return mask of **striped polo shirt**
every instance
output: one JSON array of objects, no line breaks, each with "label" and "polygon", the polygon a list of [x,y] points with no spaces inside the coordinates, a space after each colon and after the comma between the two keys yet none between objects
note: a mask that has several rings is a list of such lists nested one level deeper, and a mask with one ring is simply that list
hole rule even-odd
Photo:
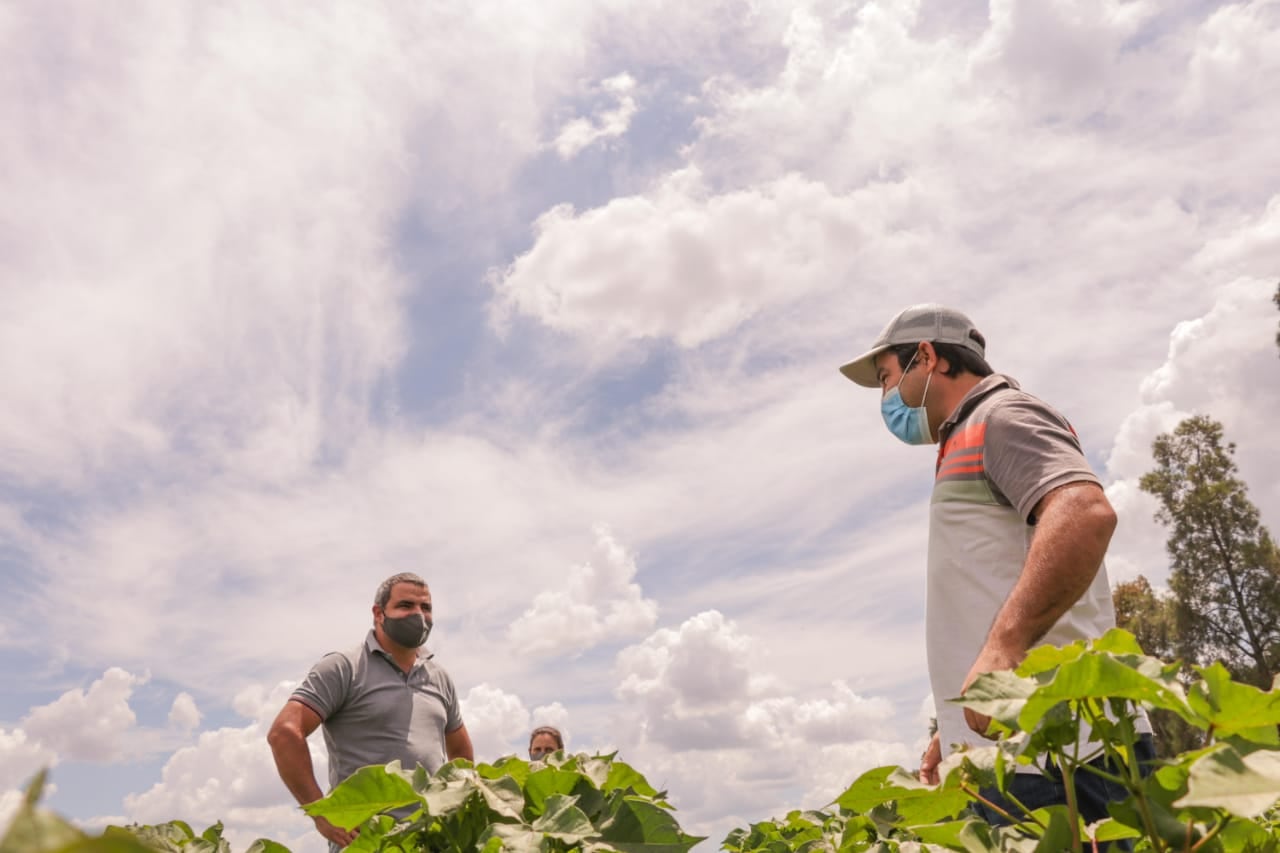
[{"label": "striped polo shirt", "polygon": [[[1022,571],[1035,530],[1034,507],[1051,490],[1075,482],[1100,483],[1087,462],[1075,432],[1063,416],[1042,401],[1020,389],[1014,379],[998,374],[986,377],[970,391],[942,427],[931,503],[928,551],[926,637],[930,677],[944,755],[955,744],[988,745],[964,722],[962,706],[945,701],[959,696],[963,682],[984,643],[991,624]],[[1059,645],[1100,636],[1116,624],[1107,570],[1103,564],[1088,589],[1045,635],[1041,642]]]}]

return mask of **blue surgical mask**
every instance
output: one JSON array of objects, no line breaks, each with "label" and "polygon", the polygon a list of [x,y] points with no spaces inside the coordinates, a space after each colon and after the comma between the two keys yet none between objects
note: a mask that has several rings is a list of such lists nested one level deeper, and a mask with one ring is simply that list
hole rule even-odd
[{"label": "blue surgical mask", "polygon": [[[901,378],[898,384],[883,397],[881,407],[883,420],[891,433],[905,443],[912,445],[932,444],[934,440],[929,426],[927,411],[924,404],[932,374],[927,377],[921,405],[917,407],[909,407],[902,398],[900,392]],[[914,355],[902,375],[903,380],[915,360]]]}]

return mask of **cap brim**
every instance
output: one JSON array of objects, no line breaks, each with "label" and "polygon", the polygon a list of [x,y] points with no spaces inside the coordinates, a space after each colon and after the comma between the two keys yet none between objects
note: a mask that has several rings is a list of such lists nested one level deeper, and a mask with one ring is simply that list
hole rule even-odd
[{"label": "cap brim", "polygon": [[839,368],[841,373],[855,383],[868,388],[878,388],[879,384],[875,362],[877,356],[890,348],[888,344],[871,350],[854,360],[843,365]]}]

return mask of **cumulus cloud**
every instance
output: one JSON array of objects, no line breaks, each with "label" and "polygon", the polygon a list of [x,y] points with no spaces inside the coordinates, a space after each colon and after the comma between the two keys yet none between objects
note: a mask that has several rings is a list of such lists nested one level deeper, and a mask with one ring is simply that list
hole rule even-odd
[{"label": "cumulus cloud", "polygon": [[668,749],[712,749],[762,744],[774,747],[792,747],[805,752],[817,745],[881,738],[892,732],[893,704],[882,698],[863,698],[842,682],[834,683],[831,696],[803,699],[784,694],[779,677],[761,672],[753,665],[754,643],[730,620],[714,609],[689,618],[677,629],[662,628],[641,643],[620,651],[616,662],[620,678],[616,696],[637,710],[645,738]]},{"label": "cumulus cloud", "polygon": [[599,141],[617,138],[625,134],[638,109],[634,96],[636,82],[632,76],[624,72],[600,82],[600,89],[614,100],[613,108],[600,110],[591,118],[576,117],[562,127],[555,140],[554,147],[561,158],[567,160]]},{"label": "cumulus cloud", "polygon": [[512,623],[509,632],[510,640],[524,651],[539,654],[550,654],[585,651],[603,641],[622,639],[648,629],[657,619],[657,604],[643,595],[640,585],[634,582],[638,569],[634,556],[626,550],[606,527],[596,527],[596,547],[593,561],[571,568],[562,588],[537,593],[531,607]]},{"label": "cumulus cloud", "polygon": [[198,726],[202,716],[194,699],[189,693],[182,692],[175,697],[170,710],[168,718],[170,725],[188,731]]},{"label": "cumulus cloud", "polygon": [[529,712],[519,697],[487,683],[482,683],[475,686],[460,700],[464,719],[478,759],[482,761],[490,761],[501,755],[519,752],[517,743],[531,731]]},{"label": "cumulus cloud", "polygon": [[[255,684],[240,691],[234,703],[238,712],[253,719],[245,726],[226,726],[202,732],[194,743],[176,750],[166,761],[155,784],[143,791],[127,794],[123,800],[123,821],[154,824],[179,817],[195,825],[207,825],[222,819],[233,848],[244,849],[257,837],[269,837],[303,853],[323,853],[326,847],[309,820],[299,811],[278,775],[265,737],[271,721],[292,692],[294,683],[284,682],[269,688]],[[319,731],[309,741],[315,774],[322,787],[327,785],[327,758]]]},{"label": "cumulus cloud", "polygon": [[[54,766],[58,759],[55,752],[42,744],[31,740],[21,728],[8,730],[0,727],[0,827],[7,827],[11,817],[23,800],[23,789],[40,769]],[[53,786],[46,789],[51,791]]]},{"label": "cumulus cloud", "polygon": [[66,760],[109,762],[127,755],[127,737],[135,727],[137,718],[129,703],[134,687],[149,681],[148,675],[134,675],[119,668],[109,669],[86,690],[76,689],[68,691],[52,703],[32,709],[22,722],[22,728],[34,739],[45,745]]},{"label": "cumulus cloud", "polygon": [[497,316],[513,311],[534,317],[555,329],[582,335],[605,349],[625,340],[670,337],[681,347],[694,348],[730,332],[765,308],[838,285],[852,252],[864,238],[864,221],[880,218],[872,202],[833,195],[825,185],[797,176],[785,176],[762,186],[721,194],[709,192],[697,169],[672,174],[648,194],[614,199],[602,207],[578,213],[569,205],[556,206],[537,219],[535,245],[495,279]]}]

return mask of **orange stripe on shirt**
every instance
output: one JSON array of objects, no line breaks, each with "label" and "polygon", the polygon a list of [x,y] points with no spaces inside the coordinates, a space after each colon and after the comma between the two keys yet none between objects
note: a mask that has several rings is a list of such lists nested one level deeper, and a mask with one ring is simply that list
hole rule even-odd
[{"label": "orange stripe on shirt", "polygon": [[951,467],[945,468],[939,471],[936,479],[941,479],[955,475],[975,473],[984,473],[984,467],[980,464],[974,466],[960,467]]},{"label": "orange stripe on shirt", "polygon": [[935,470],[940,471],[948,456],[958,451],[977,449],[980,453],[985,443],[986,422],[982,422],[965,428],[949,437],[940,448]]}]

